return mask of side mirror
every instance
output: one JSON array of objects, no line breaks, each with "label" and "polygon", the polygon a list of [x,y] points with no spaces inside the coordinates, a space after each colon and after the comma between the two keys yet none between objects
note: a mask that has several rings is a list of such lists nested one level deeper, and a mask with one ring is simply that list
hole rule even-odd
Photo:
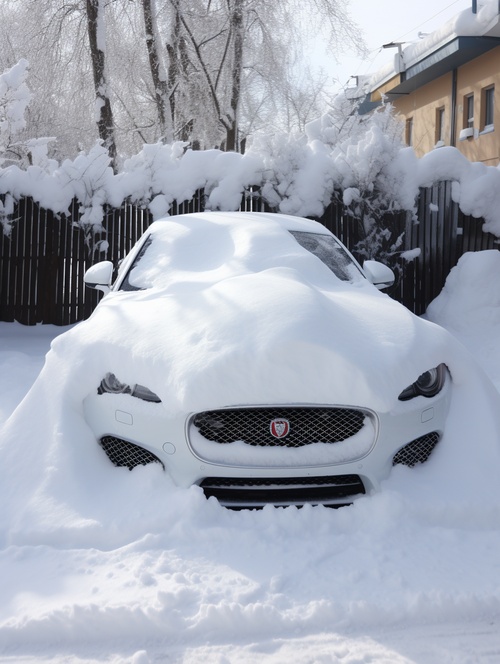
[{"label": "side mirror", "polygon": [[101,291],[106,295],[111,289],[111,285],[114,266],[111,261],[102,261],[90,267],[84,274],[84,282],[86,286]]},{"label": "side mirror", "polygon": [[363,264],[363,270],[367,278],[374,286],[380,290],[387,288],[393,285],[395,281],[395,275],[391,268],[382,263],[372,260],[366,260]]}]

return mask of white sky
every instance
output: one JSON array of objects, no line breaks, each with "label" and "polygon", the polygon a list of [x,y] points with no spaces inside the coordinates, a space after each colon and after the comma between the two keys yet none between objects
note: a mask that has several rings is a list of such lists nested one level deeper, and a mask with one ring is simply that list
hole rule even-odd
[{"label": "white sky", "polygon": [[[416,2],[404,2],[396,3],[392,0],[349,0],[350,15],[359,26],[364,37],[369,51],[368,59],[364,60],[352,55],[341,55],[338,64],[331,58],[325,58],[323,49],[317,48],[314,58],[328,75],[330,81],[334,83],[336,89],[343,88],[351,76],[371,74],[389,61],[396,51],[389,49],[382,49],[383,44],[395,41],[408,42],[418,41],[418,32],[431,32],[437,29],[448,20],[465,9],[471,9],[473,0],[420,0]],[[478,0],[478,10],[483,2]]]}]

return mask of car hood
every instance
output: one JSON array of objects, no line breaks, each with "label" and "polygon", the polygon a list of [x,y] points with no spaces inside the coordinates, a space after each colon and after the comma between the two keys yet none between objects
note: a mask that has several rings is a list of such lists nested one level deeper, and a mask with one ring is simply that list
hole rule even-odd
[{"label": "car hood", "polygon": [[232,405],[253,404],[310,403],[359,405],[379,411],[388,411],[395,406],[399,393],[423,372],[446,360],[451,337],[442,328],[418,318],[364,280],[356,284],[340,282],[323,273],[314,280],[306,279],[292,268],[271,268],[251,274],[242,274],[210,284],[129,292],[111,292],[100,304],[90,319],[54,341],[53,353],[70,359],[72,366],[84,366],[84,388],[93,392],[106,372],[113,372],[121,382],[145,385],[158,395],[170,413],[193,412]]}]

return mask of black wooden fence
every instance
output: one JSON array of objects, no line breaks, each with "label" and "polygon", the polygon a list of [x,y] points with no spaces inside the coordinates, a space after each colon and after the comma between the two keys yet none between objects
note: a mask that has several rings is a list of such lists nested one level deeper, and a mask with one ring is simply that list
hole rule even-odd
[{"label": "black wooden fence", "polygon": [[499,238],[481,229],[485,220],[462,214],[457,203],[451,200],[452,182],[441,182],[429,188],[421,189],[418,204],[418,223],[408,220],[404,243],[408,249],[419,248],[421,253],[418,259],[405,265],[400,301],[417,314],[424,313],[428,305],[440,292],[450,271],[464,253],[494,249],[500,249]]},{"label": "black wooden fence", "polygon": [[[12,230],[8,236],[0,232],[0,321],[16,321],[28,325],[39,323],[67,325],[87,318],[96,306],[100,294],[84,287],[83,274],[89,266],[101,260],[111,260],[115,265],[125,255],[152,221],[148,210],[126,203],[120,209],[106,209],[103,221],[104,232],[99,236],[91,236],[77,223],[80,217],[79,206],[75,200],[67,215],[57,215],[40,207],[29,198],[18,201],[11,216]],[[451,198],[451,182],[441,182],[431,188],[421,190],[418,207],[418,222],[414,221],[409,213],[390,215],[380,220],[383,226],[391,229],[394,238],[404,233],[403,245],[390,259],[399,277],[390,295],[418,314],[423,313],[430,302],[440,291],[449,272],[464,252],[499,248],[497,237],[482,231],[482,220],[464,216]],[[365,236],[360,223],[349,215],[341,204],[332,201],[320,221],[332,231],[357,255],[357,246]],[[199,192],[191,201],[174,205],[169,213],[177,214],[202,210],[204,206],[203,192]],[[257,194],[249,192],[243,197],[242,210],[263,210],[267,207]],[[421,254],[412,261],[403,260],[401,252],[419,248]]]},{"label": "black wooden fence", "polygon": [[[493,235],[482,230],[484,220],[463,214],[451,197],[452,181],[441,181],[431,187],[420,190],[416,220],[410,212],[387,216],[381,220],[381,225],[392,229],[392,241],[404,231],[404,245],[388,261],[399,275],[395,285],[389,294],[419,316],[424,313],[430,303],[441,291],[449,273],[464,253],[493,249],[500,250],[500,239]],[[339,210],[328,208],[321,221],[351,249],[357,258],[356,245],[362,238],[362,233],[351,217],[347,217]],[[415,249],[419,250],[419,255],[413,260],[406,260],[402,254]]]}]

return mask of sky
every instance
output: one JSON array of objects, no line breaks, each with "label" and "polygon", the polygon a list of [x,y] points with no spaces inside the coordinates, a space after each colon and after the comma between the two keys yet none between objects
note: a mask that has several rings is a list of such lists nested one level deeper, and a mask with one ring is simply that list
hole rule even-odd
[{"label": "sky", "polygon": [[[434,31],[451,18],[465,9],[472,7],[472,0],[422,0],[412,3],[402,2],[397,4],[392,0],[351,0],[349,4],[351,17],[358,25],[364,38],[369,52],[368,57],[364,60],[351,54],[341,54],[337,63],[330,57],[325,57],[324,49],[320,46],[316,48],[313,58],[326,73],[336,89],[342,89],[352,76],[357,76],[371,74],[389,61],[394,53],[393,50],[382,49],[383,44],[400,41],[409,43],[419,40],[419,32],[425,33]],[[478,9],[482,1],[478,0]]]}]

